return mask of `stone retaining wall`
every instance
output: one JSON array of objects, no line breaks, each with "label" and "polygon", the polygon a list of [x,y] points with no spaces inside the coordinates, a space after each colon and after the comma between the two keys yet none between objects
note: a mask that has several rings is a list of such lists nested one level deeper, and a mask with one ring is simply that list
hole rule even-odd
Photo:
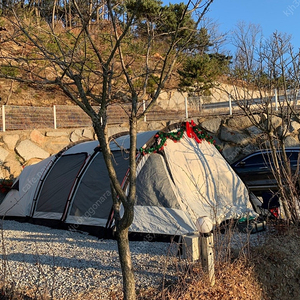
[{"label": "stone retaining wall", "polygon": [[[217,117],[199,120],[200,125],[206,130],[216,137],[217,144],[222,148],[222,154],[230,164],[231,163],[257,150],[264,148],[268,148],[268,143],[265,135],[258,127],[254,126],[247,116],[232,116],[230,117]],[[281,132],[283,127],[287,131],[285,139],[285,146],[287,147],[300,146],[299,137],[300,124],[296,120],[291,121],[289,128],[284,124],[282,119],[277,116],[272,116],[272,126],[276,134]],[[257,123],[263,126],[266,121],[265,116],[258,114],[254,116]]]},{"label": "stone retaining wall", "polygon": [[[22,170],[24,166],[38,162],[60,151],[65,147],[81,141],[96,139],[93,130],[94,129],[90,128],[64,129],[45,129],[5,132],[0,132],[0,159],[1,165],[0,174],[0,178],[14,178],[18,176]],[[266,139],[262,132],[250,122],[246,116],[231,117],[225,116],[223,117],[212,117],[208,119],[203,118],[196,120],[202,127],[214,136],[218,145],[221,146],[223,155],[230,164],[243,156],[263,147],[267,147]],[[285,140],[286,146],[300,146],[299,137],[300,124],[296,121],[292,121]],[[141,122],[139,126],[139,131],[160,130],[171,122],[159,122]],[[118,133],[128,131],[127,124],[125,123],[109,127],[109,136]],[[273,125],[276,131],[282,130],[282,119],[279,117],[273,117]],[[261,123],[265,122],[264,116],[256,115],[257,122]]]},{"label": "stone retaining wall", "polygon": [[[17,177],[25,166],[38,162],[60,151],[64,148],[78,142],[92,140],[96,138],[93,130],[90,126],[85,128],[67,129],[41,129],[0,132],[0,179],[5,178],[13,178]],[[139,126],[139,131],[158,130],[164,127],[168,124],[165,122],[157,122],[147,123],[141,122]],[[129,131],[126,123],[109,127],[108,135]]]}]

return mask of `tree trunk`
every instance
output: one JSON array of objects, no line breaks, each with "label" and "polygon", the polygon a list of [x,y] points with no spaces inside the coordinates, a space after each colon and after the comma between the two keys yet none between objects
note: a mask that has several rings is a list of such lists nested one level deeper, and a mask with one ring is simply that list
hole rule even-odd
[{"label": "tree trunk", "polygon": [[54,0],[54,2],[52,12],[52,29],[54,32],[55,26],[55,14],[57,2],[57,0]]},{"label": "tree trunk", "polygon": [[[292,217],[290,207],[288,203],[288,198],[285,192],[285,189],[284,184],[282,181],[280,170],[280,166],[278,161],[277,152],[276,146],[275,146],[273,138],[269,130],[268,134],[268,138],[270,145],[272,153],[272,158],[275,168],[273,171],[273,174],[277,182],[281,196],[281,199],[285,215],[288,220],[292,220]],[[268,118],[268,122],[272,120]]]},{"label": "tree trunk", "polygon": [[122,229],[118,232],[117,233],[117,241],[118,245],[119,257],[120,260],[123,279],[124,300],[135,300],[136,298],[135,287],[135,281],[130,252],[128,234],[128,228],[124,229]]},{"label": "tree trunk", "polygon": [[88,25],[89,31],[91,31],[92,19],[93,5],[93,1],[91,0],[89,2],[89,16]]},{"label": "tree trunk", "polygon": [[72,27],[72,10],[71,5],[72,5],[70,1],[69,0],[69,5],[68,9],[69,7],[68,19],[69,25],[69,29],[73,28]]}]

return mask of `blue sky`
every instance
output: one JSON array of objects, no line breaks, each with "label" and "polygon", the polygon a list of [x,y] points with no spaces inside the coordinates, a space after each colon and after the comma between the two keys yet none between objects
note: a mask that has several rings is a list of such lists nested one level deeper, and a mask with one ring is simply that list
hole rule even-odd
[{"label": "blue sky", "polygon": [[[260,24],[262,28],[264,37],[269,37],[272,33],[276,31],[284,33],[291,34],[293,38],[291,42],[296,49],[300,48],[300,0],[214,0],[210,8],[210,10],[207,16],[219,24],[219,30],[222,32],[229,32],[234,29],[235,25],[240,21],[244,21],[247,23]],[[165,4],[172,3],[178,3],[183,1],[169,0],[171,1],[164,1]]]}]

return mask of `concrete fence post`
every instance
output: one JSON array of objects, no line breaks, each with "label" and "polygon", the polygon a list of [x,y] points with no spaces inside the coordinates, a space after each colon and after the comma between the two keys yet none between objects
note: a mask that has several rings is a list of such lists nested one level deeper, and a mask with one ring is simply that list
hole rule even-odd
[{"label": "concrete fence post", "polygon": [[185,99],[185,119],[188,119],[189,115],[188,117],[188,104],[187,97],[183,98]]},{"label": "concrete fence post", "polygon": [[231,117],[232,113],[232,104],[231,97],[230,93],[228,97],[229,105],[229,114]]},{"label": "concrete fence post", "polygon": [[53,113],[54,125],[54,129],[57,129],[57,125],[56,112],[56,105],[54,105],[53,108]]},{"label": "concrete fence post", "polygon": [[[146,104],[144,99],[143,102],[143,113],[146,109]],[[144,117],[144,122],[147,122],[147,118],[145,114]]]},{"label": "concrete fence post", "polygon": [[274,90],[275,94],[275,111],[278,111],[278,98],[277,89]]}]

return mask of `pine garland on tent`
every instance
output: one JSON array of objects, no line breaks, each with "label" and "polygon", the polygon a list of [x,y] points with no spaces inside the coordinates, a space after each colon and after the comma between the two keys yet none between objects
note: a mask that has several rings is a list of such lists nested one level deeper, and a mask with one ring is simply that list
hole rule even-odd
[{"label": "pine garland on tent", "polygon": [[205,131],[201,129],[195,124],[193,120],[192,119],[191,123],[188,122],[182,123],[181,127],[176,131],[174,132],[159,132],[155,135],[156,141],[156,142],[153,146],[149,148],[145,148],[141,147],[139,150],[143,155],[152,153],[154,152],[155,153],[163,150],[166,145],[166,141],[169,139],[173,141],[174,142],[178,142],[182,139],[184,132],[186,132],[189,138],[194,138],[197,143],[201,143],[204,139],[205,140],[211,144],[212,144],[221,152],[221,148],[217,145],[216,146],[216,142],[212,136],[210,135]]},{"label": "pine garland on tent", "polygon": [[3,179],[1,180],[0,181],[0,192],[5,194],[10,191],[11,187],[13,183],[13,180]]}]

